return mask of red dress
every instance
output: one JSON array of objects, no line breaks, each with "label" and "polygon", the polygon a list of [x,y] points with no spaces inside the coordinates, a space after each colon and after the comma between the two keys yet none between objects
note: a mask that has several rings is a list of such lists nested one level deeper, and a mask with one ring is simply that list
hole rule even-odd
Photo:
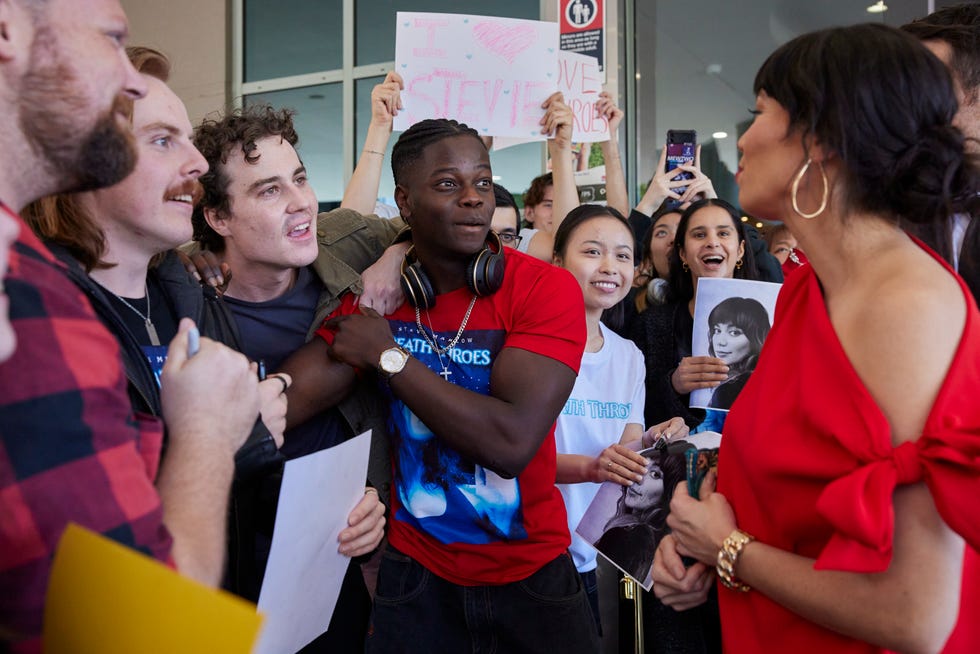
[{"label": "red dress", "polygon": [[[883,572],[891,561],[894,520],[892,497],[896,485],[925,481],[944,521],[967,540],[959,622],[945,652],[980,652],[980,440],[980,315],[965,285],[959,281],[968,305],[965,329],[956,354],[919,439],[893,448],[887,421],[848,360],[829,319],[818,280],[808,265],[790,275],[778,299],[775,320],[754,374],[730,412],[720,453],[718,489],[733,505],[739,527],[767,544],[817,560],[815,568],[865,572]],[[881,649],[825,629],[781,607],[757,591],[741,594],[718,586],[724,646],[727,652],[835,652],[877,652]]]}]

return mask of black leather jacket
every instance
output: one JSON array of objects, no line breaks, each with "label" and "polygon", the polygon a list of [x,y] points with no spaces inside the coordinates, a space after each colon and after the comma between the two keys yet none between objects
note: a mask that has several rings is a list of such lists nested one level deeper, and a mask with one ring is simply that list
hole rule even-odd
[{"label": "black leather jacket", "polygon": [[[100,320],[113,334],[119,343],[128,382],[128,390],[134,411],[159,417],[161,413],[160,395],[152,370],[138,341],[116,311],[103,289],[84,270],[78,261],[63,246],[48,242],[48,246],[56,256],[67,265],[73,282],[86,294]],[[202,335],[240,351],[240,338],[233,316],[211,287],[201,285],[188,275],[175,252],[168,252],[154,272],[176,311],[178,321],[185,316],[193,319]]]}]

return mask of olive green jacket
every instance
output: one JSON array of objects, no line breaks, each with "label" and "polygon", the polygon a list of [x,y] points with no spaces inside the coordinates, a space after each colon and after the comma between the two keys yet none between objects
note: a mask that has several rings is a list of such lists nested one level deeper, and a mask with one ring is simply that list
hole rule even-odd
[{"label": "olive green jacket", "polygon": [[[359,295],[363,290],[360,274],[377,260],[405,225],[401,218],[386,219],[371,215],[363,215],[349,209],[341,208],[319,214],[317,222],[319,254],[312,267],[325,287],[319,299],[314,320],[307,337],[311,338],[327,316],[340,306],[342,296],[348,291]],[[390,505],[391,472],[386,422],[387,410],[378,393],[374,375],[365,375],[358,378],[354,389],[338,404],[337,408],[356,435],[372,429],[372,438],[367,480],[378,490],[382,500]]]}]

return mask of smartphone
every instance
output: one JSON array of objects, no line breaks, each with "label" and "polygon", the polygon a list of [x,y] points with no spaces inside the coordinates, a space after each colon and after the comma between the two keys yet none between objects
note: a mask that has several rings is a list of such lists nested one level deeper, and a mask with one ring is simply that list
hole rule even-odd
[{"label": "smartphone", "polygon": [[[668,130],[666,143],[667,153],[665,167],[665,172],[669,172],[681,165],[695,165],[696,141],[696,130]],[[693,179],[693,174],[683,171],[673,177],[672,181],[684,179]],[[680,195],[686,191],[687,187],[678,187],[673,190]]]}]

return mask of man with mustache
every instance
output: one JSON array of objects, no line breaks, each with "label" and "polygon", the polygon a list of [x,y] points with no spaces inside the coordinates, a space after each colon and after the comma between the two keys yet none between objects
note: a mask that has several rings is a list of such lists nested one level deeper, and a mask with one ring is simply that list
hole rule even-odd
[{"label": "man with mustache", "polygon": [[[158,416],[135,414],[129,401],[119,345],[99,320],[66,266],[55,258],[15,213],[37,198],[54,193],[96,189],[117,183],[132,170],[137,158],[125,108],[148,93],[148,80],[135,71],[123,48],[129,25],[117,0],[0,0],[0,148],[4,153],[0,183],[1,209],[16,220],[21,233],[12,251],[5,286],[19,348],[0,368],[0,649],[7,645],[15,652],[39,652],[44,600],[53,552],[68,522],[75,522],[177,567],[182,573],[213,586],[221,579],[225,549],[225,522],[235,454],[251,430],[259,411],[258,382],[245,357],[204,337],[200,338],[191,319],[180,321],[161,375],[163,389]],[[161,465],[162,418],[169,428],[166,458]],[[214,397],[222,397],[222,412],[214,412]],[[79,238],[94,239],[93,232],[77,232]]]},{"label": "man with mustache", "polygon": [[[102,318],[124,348],[132,402],[138,411],[158,413],[159,397],[157,380],[167,352],[160,342],[170,340],[181,317],[194,318],[202,334],[248,354],[255,361],[266,358],[245,349],[235,318],[210,285],[202,286],[189,276],[174,249],[192,237],[191,212],[203,193],[198,179],[209,166],[191,140],[191,126],[183,103],[166,85],[171,62],[160,52],[147,48],[128,48],[130,59],[149,84],[146,97],[135,102],[132,122],[139,158],[135,171],[117,185],[96,191],[43,199],[26,212],[38,232],[57,243],[53,252],[67,263]],[[245,447],[237,455],[227,588],[256,601],[261,577],[255,569],[253,532],[268,476],[279,471],[283,458],[277,453],[285,423],[285,393],[289,376],[276,376],[260,384],[264,427],[258,423]],[[382,509],[376,493],[368,493],[352,514],[350,529],[341,534],[341,544],[355,555],[371,551],[381,538]],[[86,243],[75,235],[96,229],[103,237]],[[225,398],[215,397],[214,405],[222,406]]]}]

